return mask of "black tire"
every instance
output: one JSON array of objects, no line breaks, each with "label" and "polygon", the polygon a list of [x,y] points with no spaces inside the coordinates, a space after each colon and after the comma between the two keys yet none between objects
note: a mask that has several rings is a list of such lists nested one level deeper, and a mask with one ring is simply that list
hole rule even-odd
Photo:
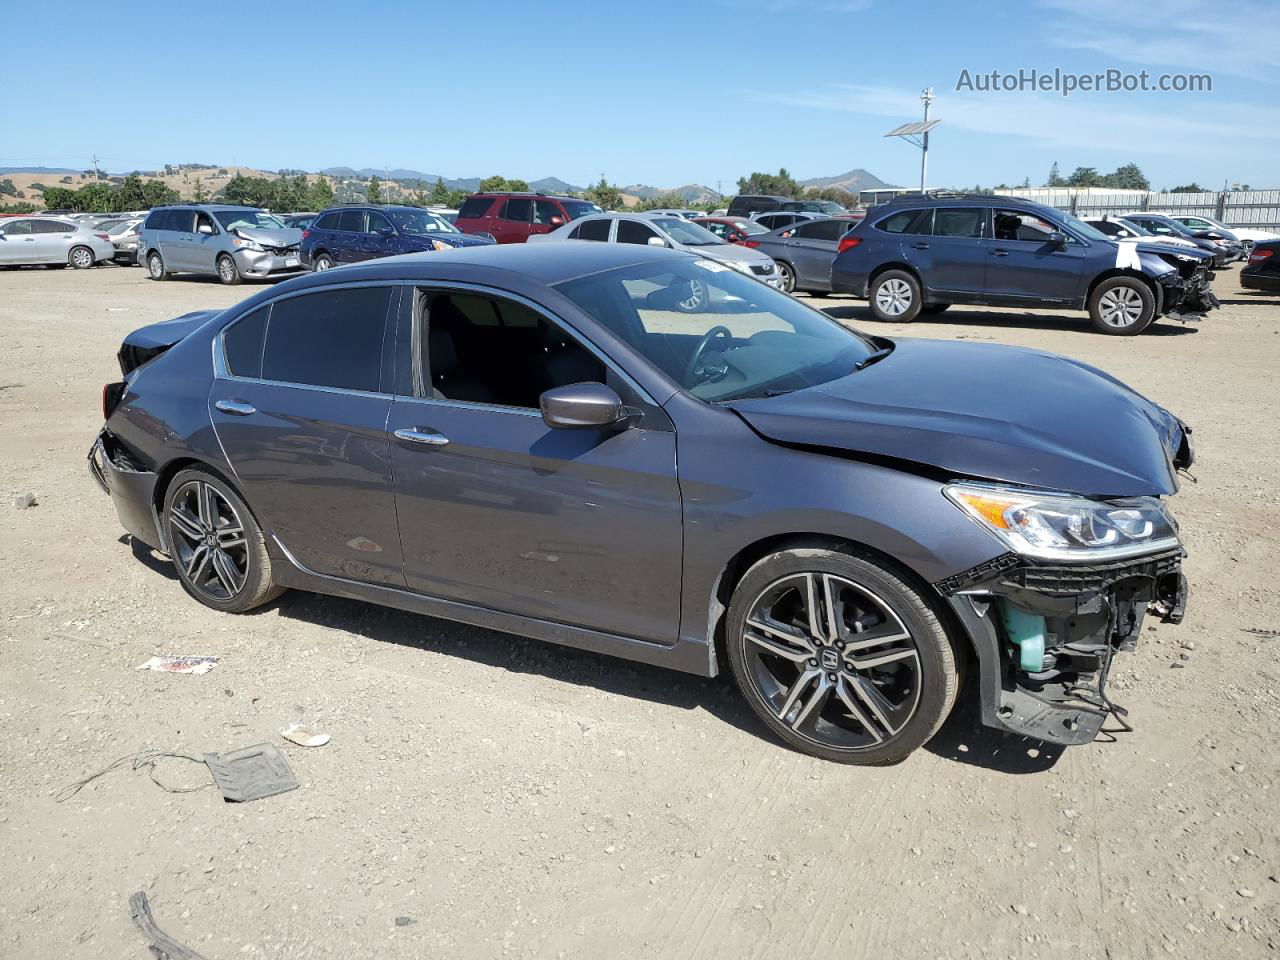
[{"label": "black tire", "polygon": [[1088,310],[1093,327],[1101,333],[1117,336],[1131,336],[1139,334],[1151,324],[1155,316],[1155,298],[1151,290],[1145,282],[1134,277],[1120,276],[1108,279],[1097,285],[1089,297]]},{"label": "black tire", "polygon": [[68,253],[68,263],[75,269],[87,269],[91,268],[95,265],[96,259],[92,249],[83,245],[78,245],[71,248]]},{"label": "black tire", "polygon": [[216,268],[219,281],[224,285],[236,285],[241,283],[242,278],[233,257],[227,254],[220,254],[216,261]]},{"label": "black tire", "polygon": [[921,313],[927,315],[937,315],[946,311],[952,305],[948,303],[925,304],[921,309]]},{"label": "black tire", "polygon": [[197,468],[183,469],[173,477],[166,492],[162,517],[171,558],[179,579],[187,593],[206,606],[224,612],[241,613],[270,601],[283,592],[283,588],[274,586],[271,577],[271,563],[260,528],[248,506],[232,487],[212,472]]},{"label": "black tire", "polygon": [[884,322],[911,322],[919,315],[922,305],[922,295],[919,282],[911,273],[900,270],[888,270],[875,278],[868,293],[872,312],[875,318]]},{"label": "black tire", "polygon": [[331,269],[334,265],[332,258],[326,253],[322,253],[314,257],[312,264],[312,271],[315,272]]},{"label": "black tire", "polygon": [[825,298],[830,295],[830,291],[811,290],[806,292],[813,298]]},{"label": "black tire", "polygon": [[161,255],[158,251],[152,251],[147,255],[146,260],[149,278],[155,281],[162,281],[169,279],[169,272],[168,272]]},{"label": "black tire", "polygon": [[790,264],[783,261],[776,261],[777,268],[780,280],[780,288],[784,293],[793,294],[796,292],[796,280],[794,271]]},{"label": "black tire", "polygon": [[[957,653],[940,620],[922,594],[902,573],[853,546],[839,550],[825,544],[799,545],[765,556],[747,571],[735,589],[727,614],[726,643],[731,670],[743,697],[771,731],[790,746],[809,755],[841,763],[869,765],[897,763],[929,740],[951,712],[958,690]],[[808,612],[793,605],[808,592],[819,597],[818,631],[826,640],[804,649],[750,624],[785,626],[788,639],[794,632],[814,636]],[[828,596],[836,598],[835,642],[826,613]],[[870,635],[870,640],[854,641],[862,632]]]}]

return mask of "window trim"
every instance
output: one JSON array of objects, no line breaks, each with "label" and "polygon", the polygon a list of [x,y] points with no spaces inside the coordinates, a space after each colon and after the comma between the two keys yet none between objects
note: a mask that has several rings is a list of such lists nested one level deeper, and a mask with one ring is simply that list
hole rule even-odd
[{"label": "window trim", "polygon": [[[373,281],[356,281],[290,292],[258,304],[246,310],[222,327],[213,339],[212,356],[215,380],[287,387],[343,395],[390,398],[395,396],[393,383],[391,392],[384,390],[388,373],[386,359],[388,334],[394,337],[395,327],[389,319],[398,313],[399,305],[394,299],[404,284],[400,281],[377,280]],[[369,391],[269,379],[239,376],[231,373],[226,361],[224,339],[228,330],[263,307],[273,311],[276,304],[298,297],[345,289],[382,288],[390,288],[392,295],[388,302],[387,314],[383,319],[383,339],[380,347],[379,390]],[[270,333],[270,315],[268,315],[263,348],[265,352],[265,337]]]},{"label": "window trim", "polygon": [[[413,296],[402,296],[398,309],[401,314],[407,311],[410,336],[409,387],[413,387],[414,369],[422,370],[421,325],[415,322],[416,295],[419,290],[463,293],[509,300],[531,309],[541,318],[553,324],[594,356],[633,390],[640,402],[647,407],[640,425],[647,429],[661,429],[652,414],[662,408],[641,384],[580,331],[544,305],[513,291],[468,282],[447,280],[405,280],[398,283],[412,291]],[[469,409],[479,409],[541,417],[541,409],[409,394],[399,392],[402,384],[393,385],[395,399]],[[396,347],[397,359],[401,351]],[[396,326],[403,328],[403,322]]]}]

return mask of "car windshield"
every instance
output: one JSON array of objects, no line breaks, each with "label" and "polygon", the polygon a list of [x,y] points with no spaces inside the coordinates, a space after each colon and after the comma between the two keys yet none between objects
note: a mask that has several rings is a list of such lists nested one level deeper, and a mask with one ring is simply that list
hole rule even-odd
[{"label": "car windshield", "polygon": [[284,229],[284,224],[275,216],[260,210],[222,210],[214,212],[214,216],[224,229],[229,231],[240,227],[274,229]]},{"label": "car windshield", "polygon": [[738,220],[733,222],[737,230],[749,236],[767,233],[771,231],[761,224],[755,221],[745,220]]},{"label": "car windshield", "polygon": [[1087,240],[1093,240],[1110,241],[1114,239],[1108,236],[1089,224],[1068,213],[1056,210],[1056,214],[1063,224]]},{"label": "car windshield", "polygon": [[123,221],[116,224],[107,230],[109,235],[120,235],[128,232],[134,228],[138,221]]},{"label": "car windshield", "polygon": [[455,226],[430,211],[424,210],[395,210],[388,213],[397,229],[403,233],[411,235],[423,235],[433,233],[462,233]]},{"label": "car windshield", "polygon": [[702,246],[721,245],[727,243],[722,238],[718,237],[702,226],[677,217],[664,217],[652,221],[674,241],[681,244],[691,246]]},{"label": "car windshield", "polygon": [[1111,222],[1116,223],[1132,231],[1139,236],[1154,236],[1151,232],[1131,221],[1121,218],[1113,218]]},{"label": "car windshield", "polygon": [[556,288],[693,395],[710,402],[776,395],[828,382],[854,372],[857,364],[875,352],[878,345],[791,297],[722,264],[698,257],[670,257],[627,266],[560,283]]},{"label": "car windshield", "polygon": [[604,212],[599,206],[593,203],[585,201],[569,200],[565,200],[560,202],[570,219],[576,219],[585,216]]}]

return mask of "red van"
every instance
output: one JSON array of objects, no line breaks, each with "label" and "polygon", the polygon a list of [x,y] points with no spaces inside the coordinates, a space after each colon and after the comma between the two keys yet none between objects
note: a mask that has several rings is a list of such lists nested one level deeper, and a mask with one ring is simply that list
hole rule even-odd
[{"label": "red van", "polygon": [[585,215],[604,212],[596,204],[581,199],[532,193],[493,192],[469,195],[461,205],[455,225],[467,234],[489,233],[501,244],[526,242],[530,235],[547,233],[569,221]]}]

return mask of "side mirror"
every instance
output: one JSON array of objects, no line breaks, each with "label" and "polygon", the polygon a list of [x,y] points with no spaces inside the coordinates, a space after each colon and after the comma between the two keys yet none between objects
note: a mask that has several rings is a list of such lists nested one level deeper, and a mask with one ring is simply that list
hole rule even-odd
[{"label": "side mirror", "polygon": [[547,426],[554,428],[573,429],[604,427],[622,423],[630,418],[630,411],[623,404],[618,394],[606,385],[596,382],[584,382],[550,389],[541,394],[539,401],[542,417]]},{"label": "side mirror", "polygon": [[566,221],[560,215],[554,215],[548,220],[551,227],[558,227],[563,225]]},{"label": "side mirror", "polygon": [[215,233],[213,226],[210,224],[203,223],[198,225],[197,232],[203,235],[211,236]]},{"label": "side mirror", "polygon": [[663,247],[667,246],[666,242],[662,238],[655,236],[651,236],[647,241],[647,245],[654,246]]},{"label": "side mirror", "polygon": [[1052,246],[1060,248],[1065,246],[1067,242],[1067,238],[1065,234],[1059,231],[1053,231],[1048,235],[1047,242]]},{"label": "side mirror", "polygon": [[395,230],[390,227],[384,226],[377,229],[378,236],[387,237],[391,237],[395,235]]}]

